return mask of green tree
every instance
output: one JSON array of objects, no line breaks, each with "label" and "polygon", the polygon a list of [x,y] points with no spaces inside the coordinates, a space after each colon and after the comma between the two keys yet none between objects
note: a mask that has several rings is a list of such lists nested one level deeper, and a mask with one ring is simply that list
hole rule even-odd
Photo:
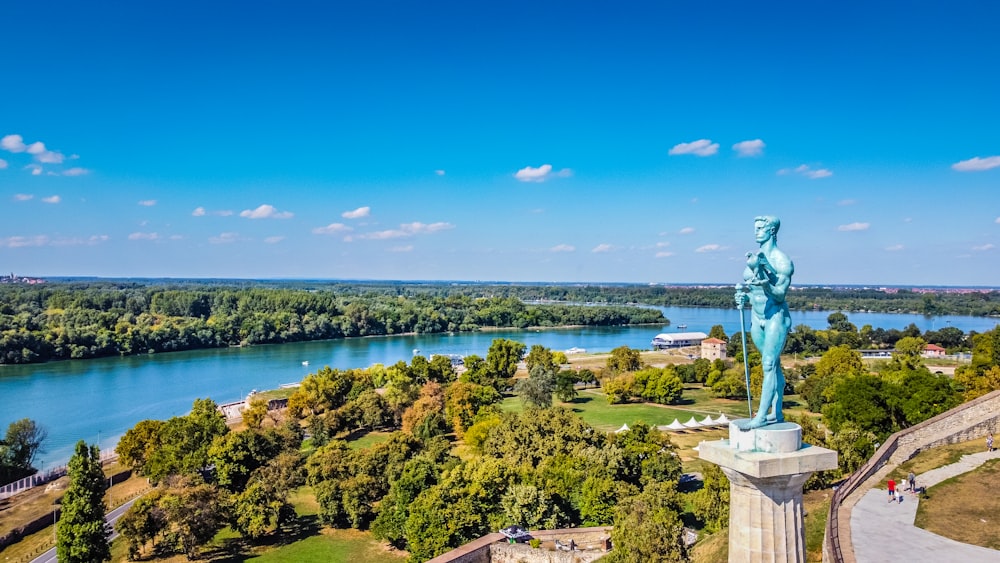
[{"label": "green tree", "polygon": [[683,524],[680,514],[683,510],[679,496],[672,483],[653,483],[638,495],[622,501],[617,509],[611,536],[614,548],[606,558],[613,563],[645,563],[650,561],[669,562],[679,562],[688,561],[688,554],[683,537]]},{"label": "green tree", "polygon": [[9,423],[5,436],[0,442],[0,483],[8,483],[32,474],[36,471],[33,466],[36,454],[41,451],[42,445],[47,437],[47,431],[28,417]]},{"label": "green tree", "polygon": [[691,496],[695,516],[704,523],[707,531],[715,532],[728,526],[729,518],[730,492],[730,484],[728,479],[717,465],[709,463],[702,466],[703,486]]},{"label": "green tree", "polygon": [[281,445],[273,434],[268,434],[255,430],[250,429],[231,433],[217,437],[209,449],[208,454],[210,463],[214,465],[217,483],[232,492],[239,492],[245,489],[252,473],[265,465],[281,451]]},{"label": "green tree", "polygon": [[525,345],[519,342],[500,338],[493,340],[487,354],[485,362],[487,376],[493,386],[500,390],[505,386],[507,381],[514,376],[517,370],[517,366],[525,352]]},{"label": "green tree", "polygon": [[164,512],[168,525],[167,533],[175,537],[189,561],[197,558],[200,547],[212,539],[228,520],[223,497],[217,488],[209,484],[199,483],[197,479],[181,478],[173,481],[160,499],[159,506]]},{"label": "green tree", "polygon": [[530,372],[529,377],[518,381],[515,390],[521,397],[523,403],[536,408],[552,407],[552,398],[555,387],[555,373],[549,366],[538,364]]},{"label": "green tree", "polygon": [[250,399],[248,407],[242,411],[242,416],[243,420],[249,428],[260,428],[261,425],[267,414],[268,401],[258,395]]},{"label": "green tree", "polygon": [[231,525],[244,537],[254,539],[259,538],[278,529],[281,524],[294,519],[295,511],[287,501],[284,492],[260,479],[251,483],[241,492],[232,497],[232,512]]},{"label": "green tree", "polygon": [[155,490],[137,500],[121,517],[116,524],[116,529],[124,540],[128,543],[127,554],[128,560],[133,561],[138,559],[142,552],[142,547],[152,541],[164,531],[168,525],[164,511],[158,505],[161,494],[161,490]]},{"label": "green tree", "polygon": [[727,335],[723,326],[719,324],[712,326],[708,335],[709,338],[714,338],[729,342],[729,336]]},{"label": "green tree", "polygon": [[437,483],[439,476],[438,470],[434,463],[422,455],[407,462],[399,478],[393,482],[388,493],[379,505],[378,513],[371,527],[373,535],[378,539],[386,540],[398,549],[406,549],[406,521],[409,516],[409,506],[419,494]]},{"label": "green tree", "polygon": [[105,512],[103,497],[106,486],[105,478],[100,462],[100,453],[96,445],[89,446],[82,440],[76,444],[75,451],[68,464],[68,472],[70,482],[62,501],[61,516],[57,526],[57,555],[60,562],[69,563],[91,563],[111,560],[110,544],[108,540],[109,530],[104,518]]},{"label": "green tree", "polygon": [[917,337],[904,337],[897,341],[892,363],[896,364],[889,369],[895,369],[908,371],[920,369],[923,365],[922,354],[927,343],[921,338]]},{"label": "green tree", "polygon": [[543,346],[537,345],[532,345],[525,360],[526,367],[530,373],[535,366],[541,366],[546,369],[553,372],[557,371],[558,365],[555,361],[551,350]]},{"label": "green tree", "polygon": [[563,402],[572,402],[578,395],[575,385],[578,381],[578,373],[572,370],[561,370],[556,375],[556,379],[555,394],[558,399]]},{"label": "green tree", "polygon": [[849,475],[861,467],[876,452],[876,445],[879,439],[873,431],[862,430],[856,422],[848,421],[839,426],[839,431],[832,434],[828,440],[827,445],[838,452],[838,465],[843,475]]},{"label": "green tree", "polygon": [[634,350],[627,346],[621,346],[612,350],[607,361],[607,368],[614,373],[634,372],[640,369],[642,365],[640,354],[638,350]]},{"label": "green tree", "polygon": [[898,387],[875,375],[862,374],[837,379],[833,386],[827,389],[828,403],[823,406],[823,422],[834,435],[839,432],[842,425],[847,422],[853,422],[861,431],[872,432],[880,438],[884,438],[900,428],[897,413],[893,408],[892,403],[901,392]]},{"label": "green tree", "polygon": [[448,420],[459,437],[464,436],[465,432],[473,423],[481,408],[502,401],[502,396],[494,388],[465,382],[456,382],[449,386],[445,394],[445,411]]}]

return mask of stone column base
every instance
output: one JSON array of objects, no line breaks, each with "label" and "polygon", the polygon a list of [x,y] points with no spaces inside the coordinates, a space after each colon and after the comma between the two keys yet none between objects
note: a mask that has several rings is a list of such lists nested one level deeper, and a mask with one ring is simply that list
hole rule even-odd
[{"label": "stone column base", "polygon": [[729,562],[733,563],[784,562],[805,562],[804,516],[802,506],[802,487],[812,472],[837,468],[837,453],[832,450],[801,443],[801,428],[792,423],[783,423],[743,432],[733,422],[730,427],[731,439],[700,443],[699,450],[701,459],[717,464],[730,480]]}]

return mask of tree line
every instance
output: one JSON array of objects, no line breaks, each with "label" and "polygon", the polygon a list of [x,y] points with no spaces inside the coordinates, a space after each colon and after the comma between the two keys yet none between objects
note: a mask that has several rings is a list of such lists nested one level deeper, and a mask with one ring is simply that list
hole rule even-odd
[{"label": "tree line", "polygon": [[471,331],[484,327],[544,327],[574,325],[609,326],[652,323],[669,324],[660,311],[647,308],[622,306],[528,305],[516,297],[390,293],[351,286],[296,287],[204,284],[173,285],[97,282],[0,287],[0,363],[11,364],[163,352],[228,346],[265,344],[390,334]]}]

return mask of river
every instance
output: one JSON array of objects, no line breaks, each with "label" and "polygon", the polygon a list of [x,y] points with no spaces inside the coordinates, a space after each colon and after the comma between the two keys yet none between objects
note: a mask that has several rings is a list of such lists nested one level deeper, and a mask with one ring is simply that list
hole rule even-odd
[{"label": "river", "polygon": [[[713,325],[721,324],[729,335],[739,331],[740,321],[738,309],[661,308],[672,326],[648,326],[562,329],[389,336],[236,348],[215,349],[152,355],[55,362],[22,366],[0,366],[0,432],[12,421],[27,417],[41,424],[49,434],[35,465],[43,469],[66,461],[80,438],[110,449],[124,432],[142,419],[162,419],[186,414],[195,398],[209,397],[220,403],[238,400],[253,389],[273,389],[284,383],[300,381],[305,375],[326,365],[337,368],[365,367],[375,363],[391,364],[411,357],[415,349],[424,354],[478,354],[484,357],[492,339],[503,337],[562,351],[576,346],[591,352],[605,352],[621,345],[647,350],[653,337],[659,332],[697,331],[708,332]],[[848,319],[860,328],[866,324],[887,329],[901,329],[914,322],[922,331],[953,326],[962,330],[982,332],[993,329],[999,321],[983,317],[901,315],[870,313],[851,313]],[[818,329],[826,328],[829,311],[793,312],[793,326],[803,324]]]}]

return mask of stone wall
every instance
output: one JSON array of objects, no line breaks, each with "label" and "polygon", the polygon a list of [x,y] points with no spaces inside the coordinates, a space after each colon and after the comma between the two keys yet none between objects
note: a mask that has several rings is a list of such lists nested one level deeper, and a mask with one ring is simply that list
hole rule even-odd
[{"label": "stone wall", "polygon": [[922,451],[935,447],[976,439],[997,431],[1000,426],[1000,389],[961,405],[928,420],[892,435],[863,466],[841,483],[833,495],[829,512],[824,540],[823,561],[829,563],[852,563],[856,561],[850,534],[850,511],[853,506],[851,495],[885,467],[898,465]]},{"label": "stone wall", "polygon": [[[598,559],[606,554],[611,527],[592,527],[534,531],[529,532],[532,538],[542,541],[541,548],[533,548],[524,543],[510,544],[502,534],[496,533],[487,535],[428,561],[428,563],[588,563]],[[579,551],[571,552],[554,550],[554,542],[558,540],[567,544],[572,538]]]}]

